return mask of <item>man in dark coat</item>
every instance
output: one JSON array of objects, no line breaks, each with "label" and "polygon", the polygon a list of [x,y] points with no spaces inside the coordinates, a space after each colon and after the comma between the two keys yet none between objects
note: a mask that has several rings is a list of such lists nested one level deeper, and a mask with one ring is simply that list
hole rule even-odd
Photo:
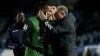
[{"label": "man in dark coat", "polygon": [[76,41],[76,34],[75,21],[76,21],[74,15],[72,13],[68,13],[68,9],[64,6],[58,6],[57,8],[57,12],[55,13],[55,17],[57,21],[56,22],[55,26],[52,26],[47,19],[47,14],[45,15],[41,10],[38,15],[39,17],[43,22],[46,28],[46,30],[47,28],[49,32],[50,30],[51,42],[53,52],[53,56],[77,56],[77,52]]},{"label": "man in dark coat", "polygon": [[[8,48],[13,49],[14,55],[15,56],[24,56],[25,51],[25,47],[23,41],[24,37],[23,36],[23,32],[26,32],[28,37],[29,35],[27,34],[31,34],[32,23],[28,20],[25,20],[25,17],[23,12],[19,10],[16,12],[14,17],[15,21],[13,25],[9,27],[7,33],[8,31],[7,35],[7,39],[6,43]],[[25,36],[26,36],[26,35],[25,34]]]}]

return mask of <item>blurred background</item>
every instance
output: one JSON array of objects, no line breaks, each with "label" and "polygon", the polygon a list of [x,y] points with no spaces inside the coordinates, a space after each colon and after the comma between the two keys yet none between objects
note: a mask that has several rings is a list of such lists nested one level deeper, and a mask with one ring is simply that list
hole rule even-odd
[{"label": "blurred background", "polygon": [[44,2],[44,1],[49,3],[51,4],[60,5],[64,5],[68,7],[69,11],[73,13],[76,18],[76,25],[77,31],[76,29],[77,34],[77,38],[76,36],[77,41],[76,42],[77,46],[78,56],[100,56],[100,10],[99,6],[100,4],[99,0],[34,0],[36,1],[32,0],[0,0],[0,56],[2,56],[1,54],[5,52],[5,43],[7,35],[6,34],[7,28],[11,25],[12,21],[12,18],[11,18],[14,12],[14,11],[19,10],[20,10],[24,11],[26,18],[28,18],[32,16],[34,12],[33,9],[34,5],[38,2]]}]

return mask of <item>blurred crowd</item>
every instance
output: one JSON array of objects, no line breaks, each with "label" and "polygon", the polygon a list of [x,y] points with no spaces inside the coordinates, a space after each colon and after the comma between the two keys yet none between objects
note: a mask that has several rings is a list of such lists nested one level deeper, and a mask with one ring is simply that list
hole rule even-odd
[{"label": "blurred crowd", "polygon": [[97,31],[87,32],[83,33],[79,36],[77,36],[77,41],[76,41],[78,49],[78,55],[81,56],[99,56],[100,54],[99,50],[100,52],[100,45],[99,47],[100,43],[100,30]]}]

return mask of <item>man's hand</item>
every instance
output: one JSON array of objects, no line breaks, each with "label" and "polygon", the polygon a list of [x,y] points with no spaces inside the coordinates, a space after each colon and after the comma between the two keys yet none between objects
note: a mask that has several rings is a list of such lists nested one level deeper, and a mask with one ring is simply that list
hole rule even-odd
[{"label": "man's hand", "polygon": [[46,11],[46,15],[43,13],[44,12],[40,10],[38,13],[38,17],[42,20],[48,19],[47,18],[47,13]]},{"label": "man's hand", "polygon": [[52,21],[56,20],[54,14],[52,14],[49,18],[48,16],[48,20]]},{"label": "man's hand", "polygon": [[15,49],[15,47],[10,45],[8,45],[8,48],[13,49]]}]

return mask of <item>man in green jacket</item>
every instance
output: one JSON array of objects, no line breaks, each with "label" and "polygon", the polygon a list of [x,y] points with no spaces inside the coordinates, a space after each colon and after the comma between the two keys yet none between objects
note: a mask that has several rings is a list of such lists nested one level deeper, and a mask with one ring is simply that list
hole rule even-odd
[{"label": "man in green jacket", "polygon": [[[43,39],[44,37],[42,38],[42,37],[39,37],[46,32],[45,30],[43,31],[43,26],[42,23],[40,19],[38,19],[37,15],[39,10],[43,10],[45,14],[46,10],[50,10],[50,8],[48,8],[48,5],[45,4],[46,4],[41,2],[40,3],[36,4],[36,7],[35,7],[35,13],[34,14],[36,15],[30,18],[29,19],[32,23],[33,24],[32,30],[31,30],[31,34],[29,34],[30,36],[25,36],[25,33],[24,33],[24,37],[25,37],[24,43],[27,47],[25,51],[25,56],[47,56],[47,55],[51,55],[52,54],[51,45],[48,45],[47,47],[48,49],[47,52],[44,50],[45,48],[44,48],[44,42],[43,43],[44,39]],[[44,55],[45,53],[48,53],[48,54]],[[27,38],[27,37],[29,37]],[[42,31],[43,31],[43,32]]]}]

